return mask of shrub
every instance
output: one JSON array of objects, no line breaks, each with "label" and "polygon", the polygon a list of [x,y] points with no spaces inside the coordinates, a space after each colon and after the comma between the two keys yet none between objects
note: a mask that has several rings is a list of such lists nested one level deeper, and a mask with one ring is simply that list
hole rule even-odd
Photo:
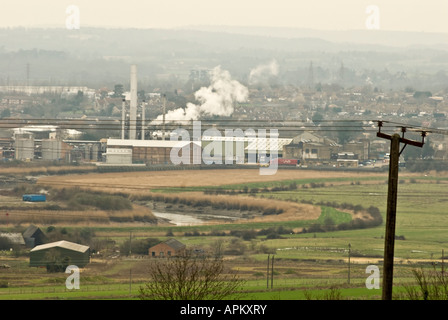
[{"label": "shrub", "polygon": [[59,258],[61,257],[57,257],[53,258],[47,262],[46,267],[47,272],[51,273],[64,272],[65,272],[66,268],[70,265],[70,259],[69,257]]},{"label": "shrub", "polygon": [[309,233],[316,232],[323,232],[325,231],[319,223],[316,223],[312,224],[307,230],[306,228],[306,232],[311,232]]},{"label": "shrub", "polygon": [[276,232],[270,232],[272,233],[268,233],[266,236],[266,239],[282,239],[282,236],[280,235]]},{"label": "shrub", "polygon": [[175,259],[151,259],[148,270],[150,280],[139,288],[139,298],[143,300],[149,299],[152,300],[222,300],[230,296],[239,298],[241,287],[244,281],[239,279],[235,272],[226,270],[223,259],[219,257],[215,257],[201,256],[199,259],[194,253],[188,252],[186,254]]},{"label": "shrub", "polygon": [[249,240],[256,238],[257,234],[257,232],[253,230],[241,230],[243,231],[237,230],[233,230],[229,232],[231,236],[235,236],[241,238],[246,241]]},{"label": "shrub", "polygon": [[120,196],[95,194],[80,192],[70,199],[69,204],[76,208],[82,208],[85,206],[92,206],[97,208],[101,210],[109,210],[113,211],[122,210],[127,210],[132,209],[132,204],[129,199]]},{"label": "shrub", "polygon": [[270,207],[272,208],[267,208],[263,211],[263,215],[272,215],[279,214],[279,210],[275,209],[277,208]]},{"label": "shrub", "polygon": [[448,282],[446,277],[443,273],[438,271],[434,269],[432,272],[427,272],[422,269],[413,269],[412,272],[417,283],[417,287],[410,285],[405,286],[406,291],[405,296],[410,300],[448,300]]},{"label": "shrub", "polygon": [[120,247],[120,253],[123,255],[129,255],[129,251],[132,254],[144,255],[148,255],[149,254],[148,249],[157,244],[160,243],[160,240],[156,238],[148,238],[144,239],[126,240]]},{"label": "shrub", "polygon": [[241,236],[243,239],[244,240],[250,240],[256,238],[257,234],[256,235],[256,231],[252,230],[246,230],[244,231],[243,231]]},{"label": "shrub", "polygon": [[0,250],[9,250],[11,247],[11,243],[8,238],[4,237],[0,237]]}]

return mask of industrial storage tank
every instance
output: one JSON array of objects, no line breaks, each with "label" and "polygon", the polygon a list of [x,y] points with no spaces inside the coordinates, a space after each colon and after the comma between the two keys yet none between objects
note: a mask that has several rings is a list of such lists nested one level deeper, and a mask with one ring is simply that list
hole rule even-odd
[{"label": "industrial storage tank", "polygon": [[42,159],[45,160],[57,160],[61,159],[62,155],[61,156],[62,146],[62,141],[57,139],[44,139],[46,140],[42,140]]},{"label": "industrial storage tank", "polygon": [[31,133],[16,133],[14,137],[15,139],[14,145],[15,149],[15,159],[18,160],[32,160],[34,157],[34,135]]}]

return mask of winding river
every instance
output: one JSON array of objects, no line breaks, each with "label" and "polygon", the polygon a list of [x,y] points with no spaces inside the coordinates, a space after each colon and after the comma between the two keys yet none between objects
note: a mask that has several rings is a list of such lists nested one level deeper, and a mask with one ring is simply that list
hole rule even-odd
[{"label": "winding river", "polygon": [[183,214],[169,213],[153,211],[153,213],[156,217],[165,219],[169,221],[171,223],[178,226],[188,226],[201,225],[205,223],[203,220],[197,218],[190,215]]},{"label": "winding river", "polygon": [[153,213],[156,217],[164,219],[177,226],[191,226],[208,224],[212,220],[224,220],[228,221],[237,220],[241,218],[221,215],[203,215],[204,219],[198,218],[192,215],[185,214],[169,213],[165,212],[153,211]]}]

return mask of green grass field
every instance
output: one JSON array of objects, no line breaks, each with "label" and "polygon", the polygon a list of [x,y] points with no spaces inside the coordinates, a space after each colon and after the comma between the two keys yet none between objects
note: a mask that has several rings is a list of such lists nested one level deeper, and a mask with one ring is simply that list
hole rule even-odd
[{"label": "green grass field", "polygon": [[[284,234],[278,239],[267,239],[264,235],[242,243],[247,247],[246,253],[232,260],[232,268],[239,271],[246,280],[244,299],[257,300],[282,300],[331,299],[334,293],[331,288],[336,286],[338,299],[380,299],[381,289],[368,290],[365,285],[367,266],[372,264],[381,267],[384,245],[384,224],[370,228],[340,231]],[[430,268],[436,262],[439,269],[442,262],[442,255],[448,244],[447,186],[448,178],[422,176],[411,179],[404,177],[399,185],[398,196],[396,234],[400,238],[395,241],[396,268],[394,282],[397,292],[403,291],[402,285],[413,281],[412,269],[420,267]],[[145,274],[137,263],[122,260],[108,264],[93,261],[82,276],[83,282],[79,291],[66,291],[63,280],[66,275],[58,275],[53,285],[44,271],[31,269],[22,261],[15,274],[13,270],[0,270],[0,278],[9,280],[8,288],[0,288],[0,299],[136,299],[139,284],[144,283]],[[347,203],[365,207],[374,206],[380,209],[384,222],[386,215],[387,185],[382,177],[360,177],[353,178],[296,180],[224,186],[224,190],[262,189],[297,184],[297,189],[278,191],[258,192],[255,196],[267,198],[310,203],[332,202],[340,204]],[[192,231],[205,232],[225,230],[247,230],[273,227],[296,228],[307,227],[314,223],[324,224],[329,217],[336,224],[349,222],[351,218],[349,214],[328,206],[321,206],[323,212],[317,221],[287,221],[196,226],[168,227],[97,227],[94,232],[100,237],[107,238],[110,233],[118,242],[127,240],[131,231],[140,238],[151,237],[156,233],[173,231],[177,238],[192,247],[211,247],[219,240],[230,246],[231,237],[197,236],[185,237],[183,233]],[[266,282],[266,254],[254,249],[263,246],[275,251],[275,265],[274,288],[268,288]],[[166,188],[157,191],[167,193],[206,190],[201,187],[189,188]],[[12,262],[0,254],[0,264]],[[311,183],[320,184],[314,187],[301,187]],[[349,248],[352,265],[348,266]],[[70,230],[77,226],[66,226]],[[29,279],[24,281],[21,277]]]}]

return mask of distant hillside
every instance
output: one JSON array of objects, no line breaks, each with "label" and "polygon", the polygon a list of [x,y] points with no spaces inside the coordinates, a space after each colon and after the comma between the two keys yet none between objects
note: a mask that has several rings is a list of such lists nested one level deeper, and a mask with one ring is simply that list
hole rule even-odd
[{"label": "distant hillside", "polygon": [[377,50],[386,51],[408,46],[429,46],[434,48],[448,50],[448,34],[360,30],[356,31],[324,31],[282,28],[228,27],[219,27],[193,26],[188,28],[176,29],[117,29],[95,28],[82,28],[78,30],[56,29],[34,29],[16,28],[0,29],[0,46],[7,50],[29,49],[34,48],[65,51],[70,50],[81,53],[120,55],[140,55],[151,52],[174,50],[183,52],[198,51],[205,53],[217,50],[225,50],[230,51],[239,48],[261,49],[271,51],[308,51],[323,50],[327,51],[352,50]]},{"label": "distant hillside", "polygon": [[346,43],[362,45],[363,44],[395,47],[418,46],[426,46],[448,50],[448,33],[409,32],[380,30],[349,30],[345,31],[335,30],[319,30],[290,28],[258,27],[215,26],[189,26],[184,29],[213,32],[224,32],[234,34],[275,37],[282,38],[312,38],[330,41],[334,43]]},{"label": "distant hillside", "polygon": [[[314,64],[316,81],[331,82],[342,65],[346,70],[346,75],[352,75],[353,83],[359,80],[354,75],[368,71],[378,73],[410,73],[433,74],[448,69],[448,47],[445,51],[447,42],[443,34],[428,34],[358,31],[341,32],[286,29],[189,27],[181,29],[123,29],[83,28],[79,30],[14,28],[0,29],[0,85],[25,84],[28,64],[30,82],[37,85],[54,84],[86,85],[95,87],[122,83],[126,85],[129,81],[129,64],[138,63],[139,81],[157,86],[162,80],[178,87],[185,84],[191,69],[210,69],[218,65],[231,72],[232,76],[241,81],[245,80],[252,69],[275,59],[279,65],[278,81],[295,84],[306,82],[310,61]],[[412,43],[422,43],[418,46],[406,46]]]}]

